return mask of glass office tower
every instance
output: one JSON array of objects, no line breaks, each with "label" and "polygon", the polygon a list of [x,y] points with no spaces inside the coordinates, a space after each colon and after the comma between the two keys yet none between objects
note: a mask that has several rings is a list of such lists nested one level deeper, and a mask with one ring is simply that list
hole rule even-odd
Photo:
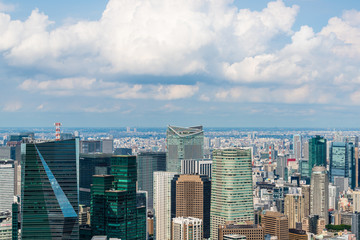
[{"label": "glass office tower", "polygon": [[22,176],[21,181],[22,188],[21,195],[22,200],[21,203],[21,239],[79,239],[78,216],[78,165],[79,161],[78,144],[78,138],[61,141],[43,142],[39,143],[31,140],[21,145],[22,162],[21,163]]},{"label": "glass office tower", "polygon": [[253,195],[252,186],[252,164],[251,149],[230,148],[228,149],[218,149],[213,151],[213,167],[211,193],[211,231],[210,229],[211,239],[218,239],[218,227],[220,224],[224,224],[228,221],[232,221],[236,223],[240,223],[246,221],[254,221]]},{"label": "glass office tower", "polygon": [[185,128],[181,127],[169,126],[166,133],[167,153],[166,157],[167,161],[166,167],[168,172],[174,172],[181,173],[181,159],[203,159],[204,134],[202,126],[191,127]]},{"label": "glass office tower", "polygon": [[344,177],[349,178],[349,183],[350,187],[354,189],[356,184],[355,181],[355,164],[354,151],[354,147],[352,143],[339,142],[335,142],[331,144],[330,151],[330,182],[334,183],[334,177]]},{"label": "glass office tower", "polygon": [[326,143],[326,139],[317,135],[309,140],[309,176],[311,176],[312,170],[314,166],[326,166],[326,149],[327,145]]}]

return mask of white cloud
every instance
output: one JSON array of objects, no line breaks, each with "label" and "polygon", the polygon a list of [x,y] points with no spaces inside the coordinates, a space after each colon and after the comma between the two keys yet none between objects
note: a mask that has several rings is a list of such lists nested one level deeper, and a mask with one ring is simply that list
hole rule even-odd
[{"label": "white cloud", "polygon": [[9,12],[14,11],[15,7],[14,5],[10,4],[6,4],[0,1],[0,12]]},{"label": "white cloud", "polygon": [[19,101],[13,101],[5,103],[3,107],[3,111],[8,112],[15,112],[21,109],[22,107],[22,103]]},{"label": "white cloud", "polygon": [[117,99],[146,99],[171,100],[189,98],[199,91],[199,85],[178,85],[174,84],[166,85],[160,85],[148,84],[144,85],[140,84],[130,84],[114,82],[107,82],[99,80],[80,77],[78,78],[68,78],[53,80],[47,80],[43,81],[28,79],[23,82],[19,85],[20,89],[31,92],[38,92],[42,94],[56,96],[72,96],[70,95],[101,97],[109,97]]}]

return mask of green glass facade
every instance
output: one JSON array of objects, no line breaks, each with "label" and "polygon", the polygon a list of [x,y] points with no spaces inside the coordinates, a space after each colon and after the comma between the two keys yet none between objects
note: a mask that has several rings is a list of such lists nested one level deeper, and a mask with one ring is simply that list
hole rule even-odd
[{"label": "green glass facade", "polygon": [[72,139],[68,140],[38,143],[34,142],[25,143],[21,145],[22,160],[21,165],[22,176],[21,181],[22,189],[21,194],[22,198],[21,205],[21,239],[79,239],[78,214],[78,179],[79,163],[77,143],[78,139]]},{"label": "green glass facade", "polygon": [[90,210],[91,218],[92,234],[93,236],[98,235],[106,235],[106,225],[107,227],[106,216],[107,206],[106,191],[111,189],[114,178],[112,175],[94,175],[91,187],[91,206]]},{"label": "green glass facade", "polygon": [[309,176],[311,176],[312,170],[314,166],[326,166],[326,147],[327,149],[326,139],[317,135],[309,140]]},{"label": "green glass facade", "polygon": [[[137,196],[136,189],[137,173],[136,156],[111,156],[111,176],[94,176],[91,194],[92,196],[92,212],[91,221],[94,235],[106,235],[110,238],[119,238],[123,240],[143,240],[146,235],[146,227],[142,227],[144,217],[146,220],[146,206],[145,210],[137,207]],[[112,183],[110,183],[111,177],[112,179]]]},{"label": "green glass facade", "polygon": [[181,127],[169,126],[168,127],[166,134],[167,151],[166,156],[166,170],[169,172],[181,172],[181,159],[203,159],[204,132],[202,126],[191,127],[185,128]]},{"label": "green glass facade", "polygon": [[237,223],[248,221],[254,221],[253,195],[252,184],[252,164],[251,149],[230,148],[228,149],[218,149],[213,151],[213,167],[211,191],[211,218],[210,229],[211,239],[217,239],[218,235],[218,226],[221,224],[225,224],[226,221],[233,221]]},{"label": "green glass facade", "polygon": [[18,220],[19,208],[19,204],[17,203],[13,203],[12,206],[12,240],[18,240],[18,230],[19,225]]}]

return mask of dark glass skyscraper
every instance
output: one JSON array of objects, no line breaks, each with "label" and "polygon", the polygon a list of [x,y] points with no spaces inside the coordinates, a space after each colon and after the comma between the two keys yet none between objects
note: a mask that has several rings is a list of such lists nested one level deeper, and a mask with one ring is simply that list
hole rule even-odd
[{"label": "dark glass skyscraper", "polygon": [[317,135],[309,140],[309,176],[311,176],[312,170],[314,166],[326,166],[326,148],[327,144],[326,143],[326,139]]},{"label": "dark glass skyscraper", "polygon": [[[91,195],[92,194],[91,218],[93,234],[97,234],[106,235],[110,238],[119,238],[125,240],[141,240],[146,238],[146,225],[144,225],[144,219],[146,219],[146,206],[137,206],[137,198],[136,185],[137,177],[136,156],[111,156],[111,176],[94,176]],[[112,184],[110,186],[110,180],[112,180]],[[100,214],[102,216],[96,216]]]},{"label": "dark glass skyscraper", "polygon": [[21,209],[21,239],[79,239],[78,216],[78,196],[79,146],[78,138],[70,140],[46,142],[38,143],[34,141],[30,141],[21,145],[22,160],[21,165],[22,174]]},{"label": "dark glass skyscraper", "polygon": [[352,143],[339,142],[335,142],[331,144],[330,151],[330,182],[334,183],[334,178],[336,176],[349,178],[349,183],[350,187],[355,188],[355,164],[354,151],[354,147]]},{"label": "dark glass skyscraper", "polygon": [[166,152],[142,152],[137,155],[137,162],[138,190],[148,191],[148,206],[149,210],[153,210],[153,173],[156,171],[166,171]]}]

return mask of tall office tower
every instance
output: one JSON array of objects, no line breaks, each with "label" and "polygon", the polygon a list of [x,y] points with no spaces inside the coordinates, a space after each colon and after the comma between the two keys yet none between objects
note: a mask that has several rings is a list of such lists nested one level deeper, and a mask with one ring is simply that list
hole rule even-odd
[{"label": "tall office tower", "polygon": [[[219,236],[218,240],[235,239],[240,239],[259,240],[263,240],[264,238],[264,233],[263,228],[259,225],[255,224],[251,225],[241,224],[236,224],[230,223],[226,225],[220,225],[219,228]],[[245,236],[245,238],[235,238],[225,237],[230,235],[236,235]]]},{"label": "tall office tower", "polygon": [[166,171],[166,152],[140,152],[137,156],[138,188],[139,190],[148,191],[148,206],[149,210],[153,210],[153,173],[156,171]]},{"label": "tall office tower", "polygon": [[14,197],[14,161],[12,160],[0,160],[0,212],[5,211],[11,211],[12,209],[12,205]]},{"label": "tall office tower", "polygon": [[251,149],[230,148],[228,149],[217,149],[213,151],[213,170],[211,194],[211,239],[218,239],[218,227],[220,224],[224,225],[228,221],[232,221],[236,223],[247,221],[254,221],[253,195],[252,186],[252,164]]},{"label": "tall office tower", "polygon": [[19,204],[16,198],[16,200],[12,205],[12,240],[18,240],[19,236]]},{"label": "tall office tower", "polygon": [[329,209],[337,209],[338,191],[338,187],[333,185],[334,184],[329,184]]},{"label": "tall office tower", "polygon": [[136,211],[137,217],[137,223],[138,239],[148,239],[148,235],[147,230],[148,229],[147,218],[148,208],[147,210],[148,200],[148,193],[145,191],[137,191],[136,201],[137,213]]},{"label": "tall office tower", "polygon": [[106,235],[106,228],[107,224],[106,220],[107,208],[106,191],[112,189],[112,183],[114,180],[114,176],[110,175],[94,175],[91,187],[91,207],[90,212],[91,218],[90,216],[92,231],[92,236],[102,235]]},{"label": "tall office tower", "polygon": [[328,211],[329,207],[328,206],[329,202],[328,197],[329,181],[327,171],[325,167],[321,166],[317,166],[312,169],[311,185],[310,198],[310,204],[311,214],[314,215],[319,215],[319,217],[324,218],[326,223],[327,225],[328,223]]},{"label": "tall office tower", "polygon": [[330,164],[329,168],[330,170],[329,174],[330,178],[330,182],[334,183],[334,177],[336,176],[349,178],[349,183],[350,185],[354,190],[355,186],[355,176],[353,180],[352,177],[355,173],[354,148],[352,144],[353,143],[336,142],[335,142],[331,144],[330,149]]},{"label": "tall office tower", "polygon": [[342,177],[334,176],[334,185],[338,187],[338,191],[341,193],[343,193],[347,191],[348,191],[349,187],[349,179],[344,177]]},{"label": "tall office tower", "polygon": [[302,136],[298,134],[295,134],[293,137],[293,145],[294,153],[296,160],[300,160],[302,157]]},{"label": "tall office tower", "polygon": [[356,239],[360,239],[360,212],[357,212],[353,213],[352,218],[351,231],[354,235],[355,233]]},{"label": "tall office tower", "polygon": [[111,157],[111,173],[114,177],[113,186],[111,190],[106,191],[107,209],[106,219],[107,225],[107,236],[110,238],[119,238],[128,240],[133,239],[144,239],[144,228],[138,225],[143,222],[143,217],[138,217],[136,184],[137,180],[137,173],[136,156],[117,156],[115,155]]},{"label": "tall office tower", "polygon": [[262,217],[262,226],[264,230],[264,235],[269,234],[273,236],[277,236],[278,240],[288,240],[289,238],[289,233],[288,231],[289,227],[288,220],[287,216],[277,212],[267,211]]},{"label": "tall office tower", "polygon": [[185,160],[181,160],[181,174],[192,174],[207,175],[211,180],[212,174],[211,175],[212,170],[212,160],[192,159],[183,159]]},{"label": "tall office tower", "polygon": [[171,240],[171,182],[177,172],[154,172],[154,189],[153,193],[154,201],[155,225],[155,239],[167,240]]},{"label": "tall office tower", "polygon": [[302,185],[301,188],[301,194],[303,195],[304,205],[304,217],[308,216],[309,214],[310,216],[310,185]]},{"label": "tall office tower", "polygon": [[80,172],[79,180],[80,178],[79,199],[79,203],[85,205],[90,206],[91,196],[90,191],[93,178],[93,175],[110,175],[110,162],[111,154],[104,154],[98,153],[96,154],[80,154]]},{"label": "tall office tower", "polygon": [[303,144],[303,158],[308,159],[309,159],[309,141],[305,141]]},{"label": "tall office tower", "polygon": [[202,220],[197,218],[189,217],[176,217],[178,218],[173,218],[172,223],[172,240],[201,240],[203,239],[202,232],[203,232],[202,227]]},{"label": "tall office tower", "polygon": [[166,157],[167,161],[167,171],[180,173],[181,169],[181,159],[202,159],[203,157],[204,134],[202,126],[191,127],[187,128],[171,126],[168,126],[166,134],[167,149],[167,153]]},{"label": "tall office tower", "polygon": [[354,162],[353,166],[354,168],[352,172],[353,172],[353,179],[354,177],[353,184],[355,181],[355,188],[359,187],[360,176],[359,172],[360,168],[359,159],[359,137],[357,136],[350,136],[352,137],[347,137],[346,141],[349,143],[352,143],[354,147]]},{"label": "tall office tower", "polygon": [[14,160],[14,195],[20,197],[21,195],[21,162],[20,160],[16,160],[15,162]]},{"label": "tall office tower", "polygon": [[112,154],[114,149],[113,144],[114,146],[113,139],[102,139],[101,142],[101,152],[103,153]]},{"label": "tall office tower", "polygon": [[302,230],[315,234],[319,234],[322,233],[323,229],[325,229],[325,219],[323,218],[319,218],[319,216],[317,215],[311,215],[302,219]]},{"label": "tall office tower", "polygon": [[289,156],[287,155],[279,155],[276,161],[277,162],[276,173],[279,177],[284,179],[286,174],[285,175],[287,164],[287,160]]},{"label": "tall office tower", "polygon": [[0,159],[7,160],[11,159],[11,147],[7,146],[0,146]]},{"label": "tall office tower", "polygon": [[353,191],[353,212],[360,212],[360,190],[356,190],[358,191]]},{"label": "tall office tower", "polygon": [[305,202],[302,194],[287,194],[285,197],[285,206],[284,214],[288,217],[289,227],[290,228],[292,229],[296,228],[296,224],[302,221],[302,218],[305,217]]},{"label": "tall office tower", "polygon": [[38,142],[31,140],[21,145],[22,161],[22,175],[21,179],[22,183],[21,200],[21,223],[22,227],[21,234],[21,239],[79,239],[78,214],[78,201],[79,181],[78,177],[79,165],[78,138],[69,140],[46,142]]},{"label": "tall office tower", "polygon": [[172,217],[194,217],[202,220],[203,224],[203,238],[210,238],[210,211],[211,183],[208,177],[204,175],[175,175],[172,181],[172,191],[171,196],[172,200],[171,207]]},{"label": "tall office tower", "polygon": [[309,174],[311,177],[312,170],[314,166],[326,166],[326,139],[317,135],[309,140]]}]

